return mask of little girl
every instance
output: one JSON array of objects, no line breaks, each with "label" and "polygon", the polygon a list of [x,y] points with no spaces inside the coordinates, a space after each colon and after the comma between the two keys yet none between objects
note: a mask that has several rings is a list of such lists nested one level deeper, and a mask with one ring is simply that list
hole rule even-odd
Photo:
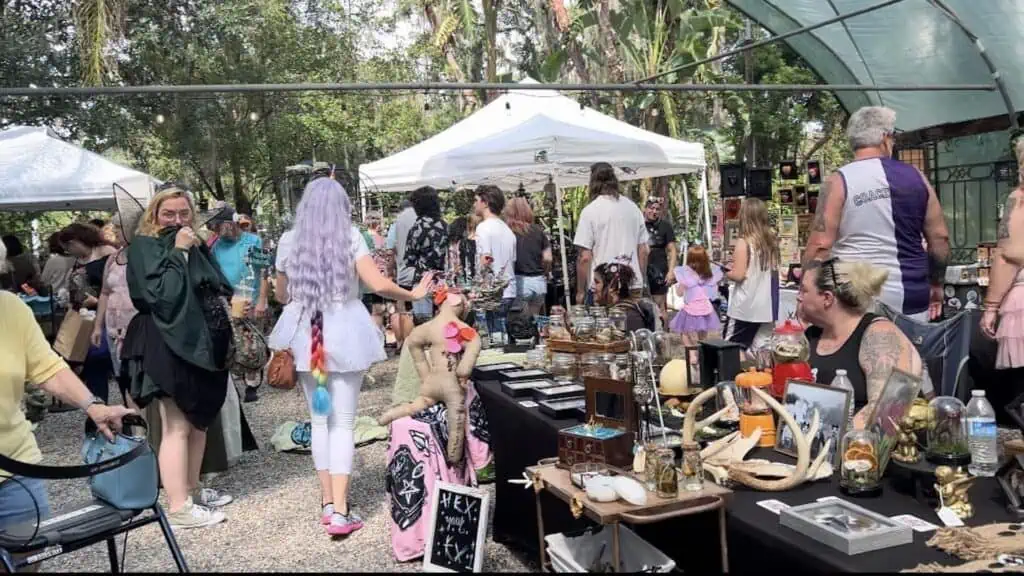
[{"label": "little girl", "polygon": [[685,346],[694,346],[698,341],[707,337],[708,332],[721,329],[717,312],[711,300],[718,297],[717,288],[722,278],[722,270],[716,265],[712,265],[704,246],[696,245],[689,248],[686,258],[687,265],[676,267],[674,271],[677,283],[672,289],[676,290],[676,294],[684,298],[685,303],[669,324],[671,331],[682,334]]}]

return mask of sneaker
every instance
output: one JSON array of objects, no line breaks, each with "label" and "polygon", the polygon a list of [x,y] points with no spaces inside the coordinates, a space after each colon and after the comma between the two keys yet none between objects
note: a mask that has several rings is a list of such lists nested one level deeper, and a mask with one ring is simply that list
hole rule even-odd
[{"label": "sneaker", "polygon": [[203,488],[194,492],[194,500],[200,505],[211,508],[219,508],[230,504],[233,500],[232,496],[225,493],[221,493],[214,489],[210,488]]},{"label": "sneaker", "polygon": [[362,528],[363,523],[360,517],[350,511],[348,515],[344,515],[336,512],[332,515],[330,522],[327,526],[327,533],[332,536],[346,536]]},{"label": "sneaker", "polygon": [[329,525],[335,512],[333,504],[327,504],[322,507],[321,524],[325,526]]},{"label": "sneaker", "polygon": [[190,498],[186,504],[178,511],[167,515],[170,524],[172,528],[188,529],[193,528],[200,528],[215,525],[225,520],[225,516],[222,512],[212,510],[204,506],[193,503]]},{"label": "sneaker", "polygon": [[244,402],[249,403],[257,401],[258,397],[257,388],[248,386],[247,385],[244,398]]}]

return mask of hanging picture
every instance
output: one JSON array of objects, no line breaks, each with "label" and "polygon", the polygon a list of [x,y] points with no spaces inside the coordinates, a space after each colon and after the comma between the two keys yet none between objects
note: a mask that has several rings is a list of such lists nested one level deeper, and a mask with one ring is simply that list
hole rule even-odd
[{"label": "hanging picture", "polygon": [[782,206],[789,206],[793,205],[794,201],[794,190],[786,188],[778,190],[779,202]]},{"label": "hanging picture", "polygon": [[806,165],[808,184],[821,184],[821,171],[820,162],[816,160],[809,160]]},{"label": "hanging picture", "polygon": [[782,180],[796,180],[799,175],[799,171],[796,162],[791,160],[779,162],[779,175]]}]

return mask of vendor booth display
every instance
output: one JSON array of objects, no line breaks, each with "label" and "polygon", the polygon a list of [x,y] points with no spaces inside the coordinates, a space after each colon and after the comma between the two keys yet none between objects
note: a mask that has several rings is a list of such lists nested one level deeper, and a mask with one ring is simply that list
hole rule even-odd
[{"label": "vendor booth display", "polygon": [[971,460],[971,456],[968,444],[966,420],[966,407],[958,398],[945,396],[935,397],[929,404],[930,420],[927,437],[927,459],[934,464],[952,466],[967,466]]}]

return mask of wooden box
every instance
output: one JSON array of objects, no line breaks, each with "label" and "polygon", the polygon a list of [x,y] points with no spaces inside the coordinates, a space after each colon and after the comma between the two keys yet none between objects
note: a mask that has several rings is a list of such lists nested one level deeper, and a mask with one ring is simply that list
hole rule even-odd
[{"label": "wooden box", "polygon": [[587,432],[585,423],[559,431],[558,443],[558,466],[569,469],[574,463],[597,462],[624,468],[632,467],[633,434],[624,430],[620,430],[603,427],[594,432]]}]

